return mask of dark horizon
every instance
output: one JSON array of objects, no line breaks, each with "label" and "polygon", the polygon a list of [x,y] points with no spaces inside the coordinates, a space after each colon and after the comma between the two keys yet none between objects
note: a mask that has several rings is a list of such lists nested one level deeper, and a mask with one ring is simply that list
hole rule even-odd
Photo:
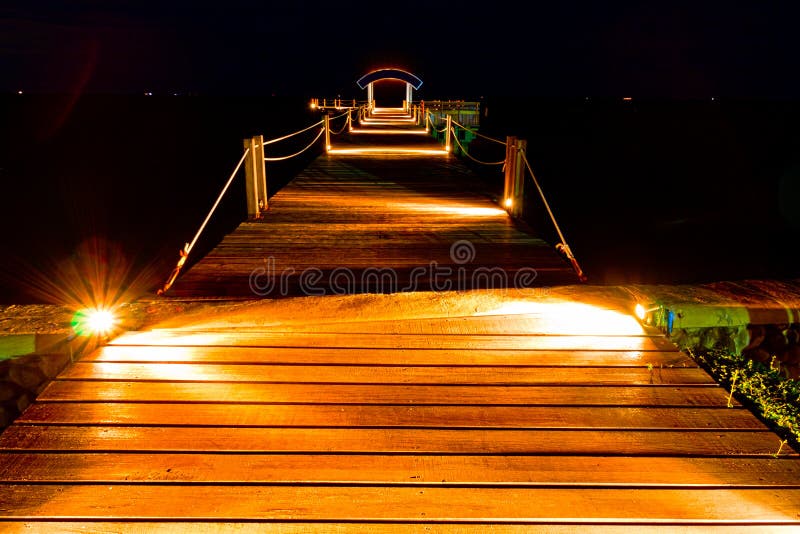
[{"label": "dark horizon", "polygon": [[800,96],[800,72],[794,67],[798,48],[792,32],[800,7],[774,4],[733,5],[718,2],[641,4],[636,2],[598,3],[461,3],[456,9],[445,5],[374,6],[351,2],[337,3],[335,13],[323,2],[269,5],[245,0],[211,6],[176,1],[164,7],[151,2],[44,1],[33,6],[17,1],[0,9],[0,67],[4,72],[0,93],[141,94],[267,95],[290,96],[357,94],[356,77],[376,67],[402,67],[420,76],[433,97],[499,95],[567,97],[711,98],[766,98],[793,99]]}]

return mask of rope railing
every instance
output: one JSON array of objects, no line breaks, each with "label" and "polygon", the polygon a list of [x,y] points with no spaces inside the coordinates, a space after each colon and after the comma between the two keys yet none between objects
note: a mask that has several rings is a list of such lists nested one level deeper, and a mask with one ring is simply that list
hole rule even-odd
[{"label": "rope railing", "polygon": [[345,115],[348,115],[343,124],[341,128],[337,131],[331,130],[330,133],[332,135],[339,135],[343,133],[347,129],[350,124],[350,120],[349,111],[346,113],[333,118],[329,119],[329,122],[337,119]]},{"label": "rope railing", "polygon": [[487,162],[479,160],[471,155],[462,144],[457,135],[456,136],[455,126],[451,130],[454,140],[461,150],[461,152],[465,155],[471,160],[479,164],[486,165],[501,165],[505,164],[505,159],[495,162]]},{"label": "rope railing", "polygon": [[452,119],[452,123],[456,126],[464,130],[469,132],[478,137],[506,146],[506,142],[504,141],[493,138],[480,133],[478,131],[463,125]]},{"label": "rope railing", "polygon": [[324,127],[319,129],[319,131],[314,140],[305,147],[299,151],[287,156],[277,157],[265,157],[264,161],[270,162],[274,162],[287,160],[300,155],[311,148],[319,139],[325,131]]},{"label": "rope railing", "polygon": [[436,116],[432,113],[431,112],[427,112],[429,117],[431,117],[430,121],[431,127],[432,130],[437,132],[439,133],[443,133],[447,130],[447,126],[446,125],[444,126],[440,129],[436,127],[436,123],[435,120]]},{"label": "rope railing", "polygon": [[[157,291],[158,296],[164,295],[171,287],[179,275],[191,252],[239,171],[251,150],[247,147],[211,208],[191,241],[185,244],[179,252],[179,260],[171,272],[162,288]],[[325,131],[324,119],[305,128],[289,134],[263,142],[262,147],[288,139],[306,132],[316,127],[322,126],[312,142],[299,151],[287,156],[275,157],[265,157],[264,161],[274,162],[287,160],[296,157],[310,149],[319,139]],[[349,111],[335,117],[338,118],[349,113]]]},{"label": "rope railing", "polygon": [[540,185],[534,173],[524,150],[519,150],[528,171],[554,226],[560,240],[560,243],[555,247],[564,254],[571,263],[580,281],[585,282],[587,278],[580,266],[566,241]]},{"label": "rope railing", "polygon": [[170,274],[163,287],[156,292],[159,296],[168,291],[177,278],[188,257],[213,214],[217,208],[249,153],[251,149],[247,148],[243,154],[204,220],[195,234],[191,242],[185,244],[179,253],[180,257],[175,267]]},{"label": "rope railing", "polygon": [[301,130],[273,139],[266,141],[262,144],[267,145],[276,143],[290,138],[303,133],[307,131],[312,129],[317,126],[321,126],[324,122],[324,120],[319,121]]}]

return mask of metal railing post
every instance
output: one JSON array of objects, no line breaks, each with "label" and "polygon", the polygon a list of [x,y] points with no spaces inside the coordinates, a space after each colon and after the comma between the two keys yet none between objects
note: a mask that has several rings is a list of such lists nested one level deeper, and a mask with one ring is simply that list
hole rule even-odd
[{"label": "metal railing post", "polygon": [[249,139],[245,139],[243,143],[245,149],[250,148],[245,167],[246,177],[247,211],[249,219],[258,219],[262,217],[262,212],[268,208],[266,174],[263,135],[258,135]]}]

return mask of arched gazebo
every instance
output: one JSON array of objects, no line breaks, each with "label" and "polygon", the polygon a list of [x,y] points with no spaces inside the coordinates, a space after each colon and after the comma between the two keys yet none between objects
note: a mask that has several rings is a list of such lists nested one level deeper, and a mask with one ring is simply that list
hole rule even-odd
[{"label": "arched gazebo", "polygon": [[406,94],[405,105],[407,110],[412,101],[412,90],[419,90],[423,83],[421,79],[412,73],[400,69],[392,68],[386,68],[372,71],[362,76],[357,82],[359,88],[367,90],[367,95],[368,105],[372,106],[374,98],[373,84],[378,81],[389,79],[399,80],[406,83]]}]

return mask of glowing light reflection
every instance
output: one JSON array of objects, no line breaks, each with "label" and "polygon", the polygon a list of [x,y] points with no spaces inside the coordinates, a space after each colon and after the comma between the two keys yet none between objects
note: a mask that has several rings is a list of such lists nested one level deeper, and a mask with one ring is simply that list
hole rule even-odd
[{"label": "glowing light reflection", "polygon": [[358,122],[362,125],[371,126],[402,126],[406,124],[413,124],[414,120],[404,121],[378,120],[374,120],[362,119]]},{"label": "glowing light reflection", "polygon": [[330,154],[353,155],[438,155],[442,156],[447,155],[447,151],[440,149],[426,149],[410,147],[370,147],[366,148],[351,148],[341,149],[335,148],[328,151]]},{"label": "glowing light reflection", "polygon": [[428,133],[426,130],[418,129],[411,130],[391,129],[365,129],[354,129],[350,130],[351,133],[360,134],[402,134],[425,135]]},{"label": "glowing light reflection", "polygon": [[532,316],[542,323],[541,330],[551,332],[564,332],[579,335],[643,335],[644,331],[640,324],[629,314],[595,305],[577,302],[561,301],[511,301],[498,308],[485,312],[476,313],[477,316],[500,315],[523,315]]},{"label": "glowing light reflection", "polygon": [[438,204],[408,203],[399,203],[394,205],[395,208],[411,211],[434,213],[441,213],[483,217],[494,216],[507,216],[505,211],[497,208],[469,206],[454,204]]}]

